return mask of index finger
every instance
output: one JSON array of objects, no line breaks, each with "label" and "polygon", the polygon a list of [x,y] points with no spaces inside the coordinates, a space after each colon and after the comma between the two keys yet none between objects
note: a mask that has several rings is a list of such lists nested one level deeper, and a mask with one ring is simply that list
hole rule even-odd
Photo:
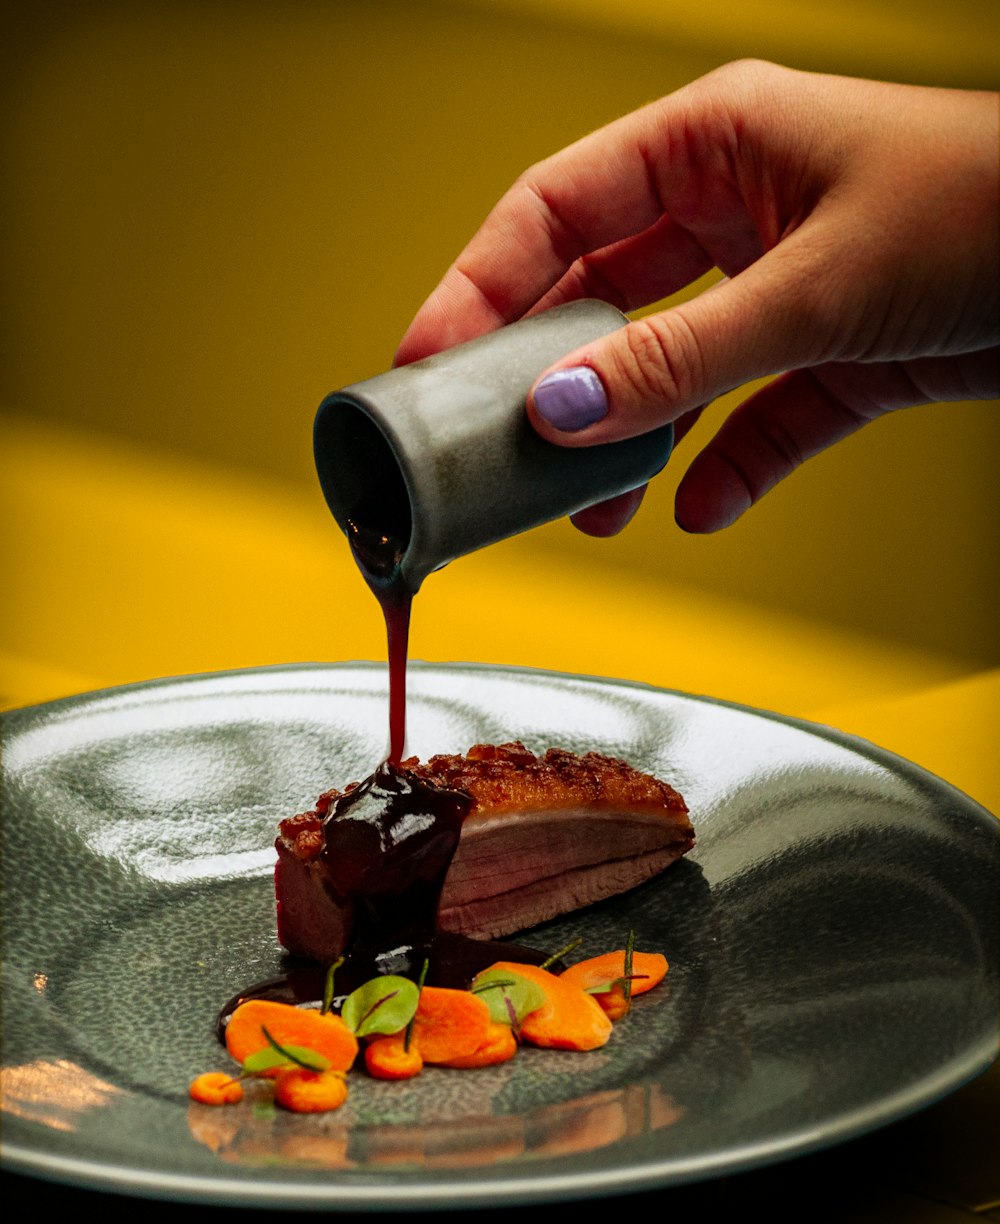
[{"label": "index finger", "polygon": [[515,321],[536,305],[580,257],[595,252],[649,229],[665,212],[651,167],[652,145],[662,139],[663,103],[653,103],[585,137],[523,173],[503,197],[415,316],[397,352],[396,364],[403,364]]}]

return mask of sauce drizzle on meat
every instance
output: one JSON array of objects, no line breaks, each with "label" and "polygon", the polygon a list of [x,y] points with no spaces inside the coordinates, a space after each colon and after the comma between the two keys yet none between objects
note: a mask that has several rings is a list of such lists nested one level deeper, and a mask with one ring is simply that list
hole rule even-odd
[{"label": "sauce drizzle on meat", "polygon": [[[668,785],[617,760],[592,753],[579,756],[555,748],[538,758],[521,743],[475,746],[466,757],[442,755],[425,764],[405,759],[407,635],[413,594],[403,580],[400,565],[405,548],[404,531],[374,530],[363,507],[347,533],[358,565],[381,607],[386,624],[390,682],[388,757],[368,779],[321,795],[314,809],[281,822],[275,878],[279,939],[296,957],[284,977],[255,985],[229,1001],[219,1014],[219,1033],[237,1004],[253,997],[317,1006],[323,997],[328,966],[343,958],[334,978],[339,998],[380,973],[418,978],[427,965],[427,984],[465,988],[477,972],[500,960],[540,965],[547,957],[538,950],[467,936],[458,927],[484,935],[506,934],[639,883],[691,849],[694,837],[683,798]],[[463,862],[456,862],[449,907],[442,911],[442,893],[468,817]],[[475,854],[485,855],[490,886],[475,875],[483,869]]]}]

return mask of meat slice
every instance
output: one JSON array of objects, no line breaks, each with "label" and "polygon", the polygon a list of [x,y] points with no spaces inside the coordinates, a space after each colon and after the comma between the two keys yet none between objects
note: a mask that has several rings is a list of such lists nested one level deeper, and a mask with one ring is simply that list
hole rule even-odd
[{"label": "meat slice", "polygon": [[354,899],[339,894],[330,881],[319,856],[324,845],[323,830],[324,811],[314,810],[281,822],[276,848],[278,856],[274,874],[278,940],[291,953],[327,965],[332,964],[346,949],[353,925]]},{"label": "meat slice", "polygon": [[[422,783],[467,795],[472,803],[462,825],[458,845],[444,878],[437,918],[441,929],[479,938],[501,937],[625,891],[656,875],[692,848],[695,838],[684,799],[671,786],[617,759],[591,752],[580,755],[556,748],[537,756],[520,743],[474,746],[467,755],[438,755],[423,764],[413,759],[402,762],[401,770]],[[291,952],[327,963],[343,953],[348,945],[356,897],[341,896],[333,886],[324,860],[327,823],[342,792],[332,791],[321,797],[315,810],[282,822],[277,848],[276,883],[279,939]]]},{"label": "meat slice", "polygon": [[467,756],[435,756],[427,764],[428,773],[452,789],[465,791],[474,800],[444,884],[439,912],[441,928],[479,937],[498,938],[621,893],[651,878],[693,847],[694,833],[683,798],[671,786],[617,759],[591,752],[581,755],[554,748],[539,757],[517,744],[475,746]]}]

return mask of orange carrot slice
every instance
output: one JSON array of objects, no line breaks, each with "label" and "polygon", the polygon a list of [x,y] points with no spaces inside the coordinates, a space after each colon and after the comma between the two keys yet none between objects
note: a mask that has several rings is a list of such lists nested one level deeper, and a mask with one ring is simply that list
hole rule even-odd
[{"label": "orange carrot slice", "polygon": [[472,1054],[487,1040],[491,1022],[488,1007],[483,1000],[470,992],[437,987],[424,987],[421,991],[411,1033],[411,1045],[415,1044],[425,1063],[440,1064]]},{"label": "orange carrot slice", "polygon": [[[571,982],[585,990],[617,982],[625,976],[625,950],[618,950],[582,961],[570,967],[560,975],[562,980]],[[639,995],[650,990],[662,981],[668,971],[668,963],[663,955],[655,953],[632,952],[631,996]],[[612,1019],[620,1019],[628,1012],[628,1004],[622,984],[617,984],[612,989],[591,996]]]},{"label": "orange carrot slice", "polygon": [[451,1059],[443,1064],[448,1067],[462,1069],[474,1069],[499,1064],[512,1058],[517,1051],[517,1042],[512,1029],[509,1025],[491,1021],[487,1037],[483,1044],[470,1054]]},{"label": "orange carrot slice", "polygon": [[[264,1028],[281,1046],[297,1046],[313,1051],[327,1059],[331,1071],[346,1071],[353,1063],[358,1051],[357,1039],[340,1017],[330,1013],[323,1014],[317,1010],[300,1008],[276,1001],[256,999],[241,1003],[233,1013],[225,1029],[225,1042],[230,1055],[242,1064],[246,1057],[270,1046]],[[264,1074],[278,1076],[282,1068],[273,1068]]]},{"label": "orange carrot slice", "polygon": [[424,1064],[424,1060],[415,1042],[411,1041],[406,1049],[405,1033],[401,1032],[391,1035],[381,1036],[373,1040],[365,1047],[364,1058],[367,1069],[373,1077],[388,1080],[400,1080],[410,1078],[420,1073]]},{"label": "orange carrot slice", "polygon": [[348,1093],[347,1084],[342,1073],[331,1071],[316,1072],[297,1067],[281,1071],[275,1082],[274,1099],[277,1104],[288,1110],[301,1113],[312,1113],[327,1112],[340,1107],[346,1100]]},{"label": "orange carrot slice", "polygon": [[189,1086],[189,1095],[193,1101],[208,1105],[217,1105],[234,1104],[240,1102],[243,1096],[243,1089],[239,1080],[225,1072],[208,1072],[197,1076]]},{"label": "orange carrot slice", "polygon": [[612,1030],[611,1022],[594,998],[574,983],[535,966],[508,962],[499,962],[490,967],[506,974],[525,977],[541,986],[546,996],[546,1003],[523,1019],[520,1032],[523,1039],[537,1046],[583,1051],[599,1048],[607,1042]]}]

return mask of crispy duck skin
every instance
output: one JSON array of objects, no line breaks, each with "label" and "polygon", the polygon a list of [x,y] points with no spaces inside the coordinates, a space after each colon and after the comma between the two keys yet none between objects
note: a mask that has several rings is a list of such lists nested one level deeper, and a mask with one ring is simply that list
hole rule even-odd
[{"label": "crispy duck skin", "polygon": [[[473,800],[443,887],[438,917],[442,929],[484,939],[504,936],[633,888],[661,871],[692,848],[695,838],[683,797],[669,785],[617,759],[591,752],[579,755],[557,748],[537,756],[520,743],[475,746],[465,755],[435,755],[425,765],[411,757],[400,768],[434,786],[465,792]],[[343,953],[350,934],[352,901],[336,896],[323,871],[324,818],[338,798],[352,787],[323,793],[314,810],[282,821],[277,844],[278,938],[292,953],[328,962]]]}]

